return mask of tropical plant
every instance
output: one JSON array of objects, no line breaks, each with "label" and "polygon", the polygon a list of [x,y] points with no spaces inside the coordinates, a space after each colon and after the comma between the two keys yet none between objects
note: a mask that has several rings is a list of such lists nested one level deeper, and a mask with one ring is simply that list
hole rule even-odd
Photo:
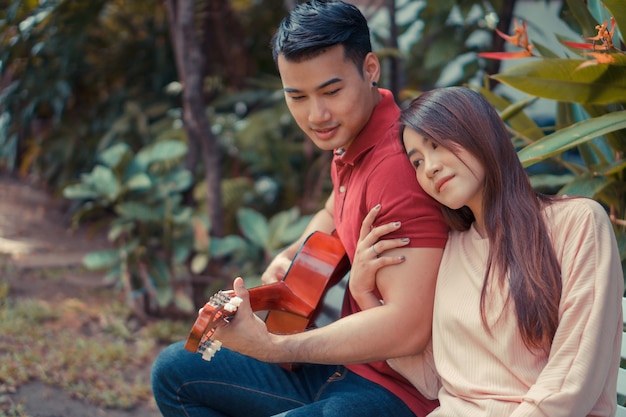
[{"label": "tropical plant", "polygon": [[185,289],[186,277],[185,266],[194,244],[195,228],[204,226],[204,233],[208,233],[208,224],[197,219],[192,209],[183,204],[183,193],[192,186],[193,180],[191,173],[182,164],[187,151],[187,145],[179,140],[165,138],[143,146],[136,152],[125,142],[114,143],[100,152],[97,157],[98,164],[88,173],[82,174],[80,182],[64,187],[63,194],[66,198],[80,201],[80,207],[74,215],[74,222],[83,222],[89,219],[93,222],[104,222],[108,229],[108,237],[115,248],[88,254],[84,260],[85,266],[91,269],[106,270],[108,279],[123,287],[136,314],[142,318],[146,312],[154,314],[174,303],[179,310],[190,312],[194,307]]},{"label": "tropical plant", "polygon": [[95,150],[100,138],[122,111],[127,100],[152,101],[166,98],[162,88],[175,78],[175,69],[167,36],[167,19],[161,1],[119,2],[107,0],[80,2],[61,0],[24,1],[5,1],[0,9],[0,167],[24,176],[29,175],[55,188],[77,178],[79,173],[88,171],[93,167]]},{"label": "tropical plant", "polygon": [[[618,28],[626,28],[626,4],[619,0],[590,0],[587,7],[581,1],[568,0],[568,5],[583,33],[583,42],[561,38],[563,44],[568,46],[571,57],[562,58],[544,46],[533,42],[528,36],[525,23],[515,23],[514,35],[499,34],[517,47],[517,51],[485,53],[482,57],[497,59],[528,58],[523,62],[490,77],[495,80],[528,94],[528,98],[512,103],[484,88],[480,89],[502,113],[502,117],[506,120],[520,149],[519,156],[526,168],[548,160],[564,169],[562,174],[545,173],[532,175],[534,183],[563,194],[580,195],[595,199],[605,205],[614,224],[623,264],[626,259],[626,57],[624,50],[624,38]],[[538,97],[554,100],[556,104],[556,123],[549,135],[522,111]]]},{"label": "tropical plant", "polygon": [[438,86],[463,84],[482,74],[497,72],[499,64],[495,61],[486,65],[479,58],[476,53],[487,49],[500,50],[505,42],[500,38],[492,35],[491,30],[496,27],[507,30],[512,18],[516,0],[444,0],[432,1],[410,0],[388,0],[384,8],[375,11],[369,19],[376,52],[383,62],[383,85],[392,90],[397,97],[412,96],[417,91],[424,91]]}]

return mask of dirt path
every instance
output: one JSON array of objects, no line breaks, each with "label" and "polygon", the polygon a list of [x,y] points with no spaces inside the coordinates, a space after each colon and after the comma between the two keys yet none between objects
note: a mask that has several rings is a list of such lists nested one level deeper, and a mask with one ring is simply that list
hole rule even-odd
[{"label": "dirt path", "polygon": [[[106,303],[106,287],[101,273],[86,272],[80,267],[82,258],[87,252],[106,247],[107,243],[103,236],[93,237],[86,230],[70,231],[70,222],[58,203],[46,193],[26,183],[0,174],[0,262],[4,263],[2,271],[11,271],[3,278],[9,284],[9,298],[39,298],[51,303],[61,303],[69,298]],[[22,385],[15,391],[3,392],[0,385],[0,416],[4,416],[2,405],[6,409],[8,403],[19,404],[30,417],[81,417],[92,416],[115,417],[160,417],[153,400],[129,411],[104,409],[73,398],[62,390],[35,380]],[[149,376],[149,364],[143,364],[135,371]],[[60,274],[40,273],[44,270],[64,271]]]}]

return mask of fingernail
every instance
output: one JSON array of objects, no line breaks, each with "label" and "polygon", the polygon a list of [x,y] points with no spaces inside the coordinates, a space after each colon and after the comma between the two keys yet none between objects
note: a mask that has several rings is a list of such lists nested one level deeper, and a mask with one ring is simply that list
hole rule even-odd
[{"label": "fingernail", "polygon": [[408,238],[403,238],[401,240],[403,243],[407,243],[411,240]]},{"label": "fingernail", "polygon": [[380,210],[381,206],[380,202],[379,204],[378,204],[373,208],[376,210]]},{"label": "fingernail", "polygon": [[406,259],[405,256],[399,256],[399,259],[403,261]]},{"label": "fingernail", "polygon": [[393,225],[393,226],[398,227],[401,225],[401,222],[397,221],[398,222],[394,222]]}]

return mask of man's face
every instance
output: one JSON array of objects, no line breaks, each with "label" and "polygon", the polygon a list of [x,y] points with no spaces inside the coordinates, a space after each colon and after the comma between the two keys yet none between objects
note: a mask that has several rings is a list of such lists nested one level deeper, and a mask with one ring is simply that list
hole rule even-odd
[{"label": "man's face", "polygon": [[371,67],[372,60],[379,64],[373,54],[367,56],[363,76],[353,62],[344,57],[344,46],[336,45],[316,57],[300,62],[286,61],[282,55],[278,55],[278,68],[281,77],[287,105],[298,125],[321,150],[332,150],[342,147],[347,148],[365,125],[369,119],[378,99],[378,93],[372,86],[373,77],[379,73],[372,74]]}]

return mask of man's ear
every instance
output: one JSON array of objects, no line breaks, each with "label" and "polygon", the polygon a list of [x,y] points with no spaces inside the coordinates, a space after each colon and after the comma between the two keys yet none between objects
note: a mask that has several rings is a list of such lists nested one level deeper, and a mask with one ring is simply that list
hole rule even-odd
[{"label": "man's ear", "polygon": [[369,52],[366,56],[363,63],[363,75],[366,80],[370,83],[378,83],[380,76],[380,63],[377,57],[373,52]]}]

